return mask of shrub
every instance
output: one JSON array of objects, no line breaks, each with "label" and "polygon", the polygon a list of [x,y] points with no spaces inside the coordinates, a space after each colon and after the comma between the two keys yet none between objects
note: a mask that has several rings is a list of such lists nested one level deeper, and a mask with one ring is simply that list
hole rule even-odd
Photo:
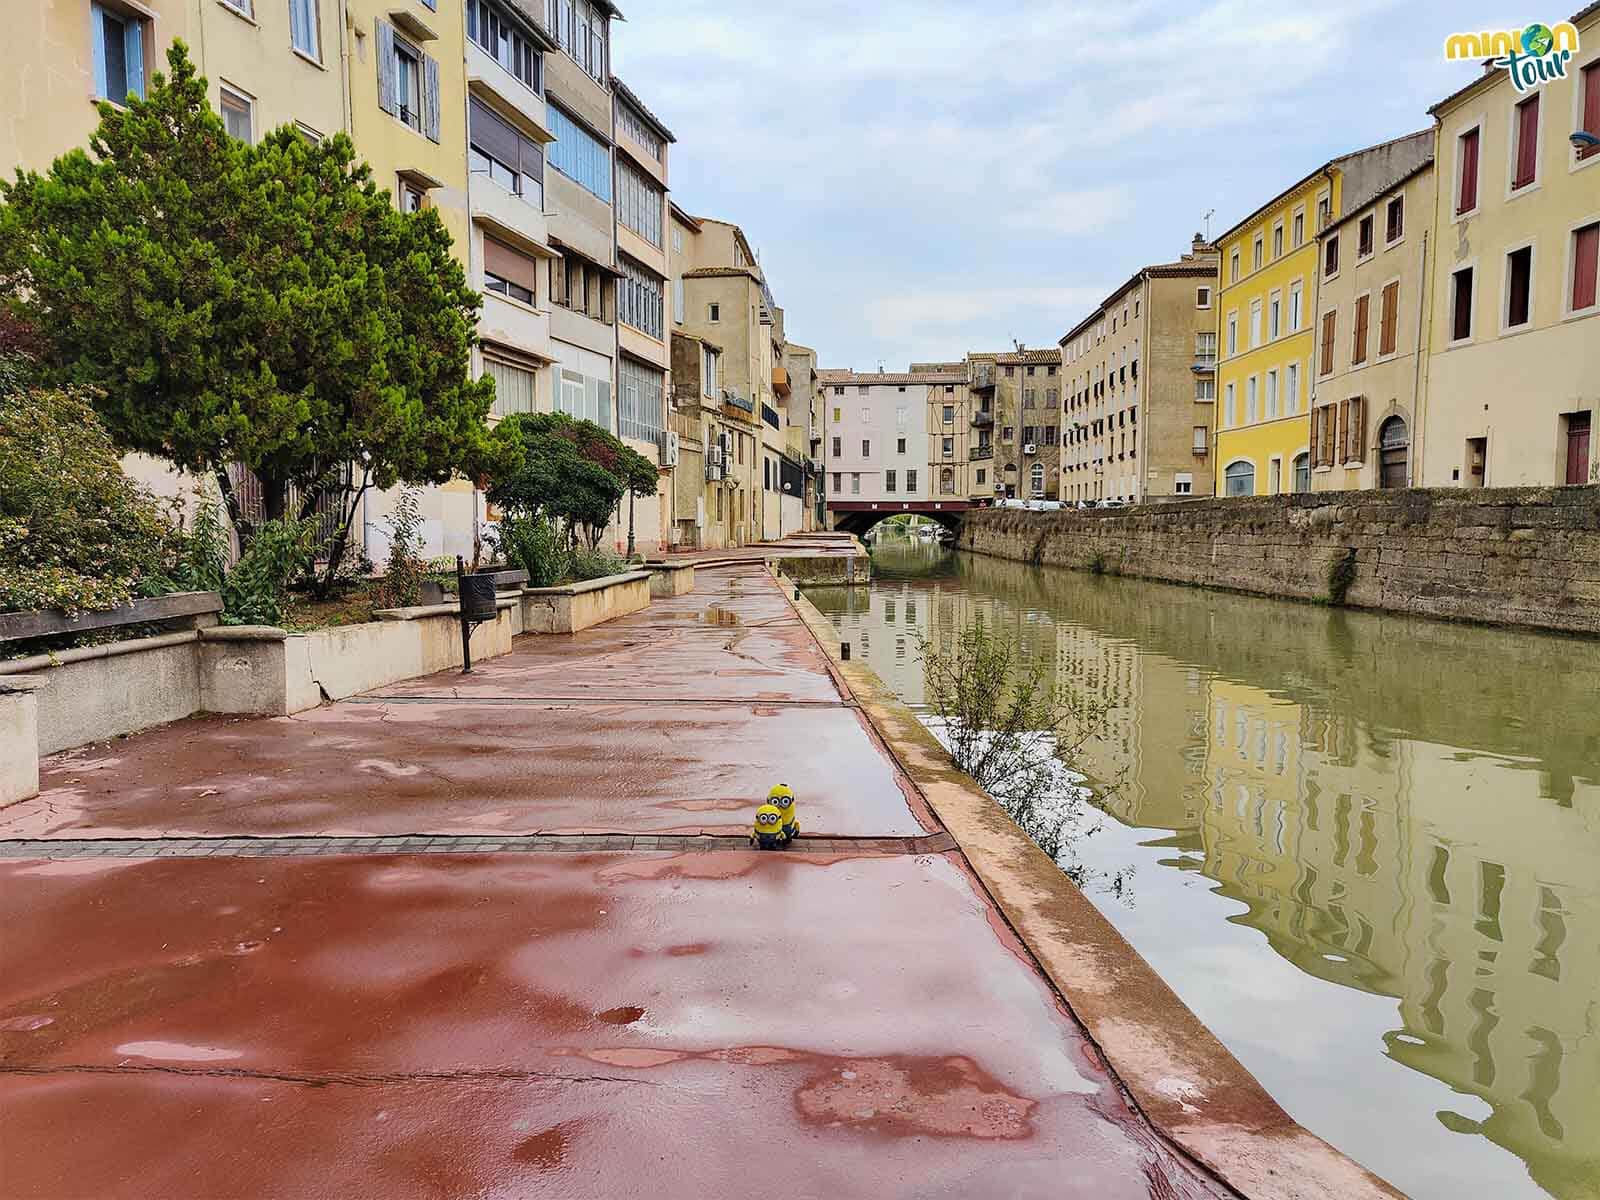
[{"label": "shrub", "polygon": [[399,495],[394,510],[387,519],[390,532],[390,548],[383,578],[377,588],[379,605],[383,607],[410,607],[420,603],[423,582],[430,569],[429,562],[422,557],[422,521],[418,494],[415,489],[405,488]]},{"label": "shrub", "polygon": [[81,389],[47,390],[12,387],[0,390],[0,611],[58,608],[69,611],[110,609],[135,597],[166,590],[165,572],[173,545],[171,529],[158,501],[123,473],[118,452],[94,412],[90,395]]},{"label": "shrub", "polygon": [[572,552],[570,570],[571,578],[579,582],[622,573],[628,569],[628,565],[624,559],[612,551],[604,549],[589,549],[581,547]]},{"label": "shrub", "polygon": [[1348,591],[1356,580],[1356,550],[1349,548],[1330,561],[1327,570],[1327,602],[1334,606],[1342,606],[1345,602]]},{"label": "shrub", "polygon": [[281,520],[263,522],[241,557],[223,582],[224,623],[278,626],[283,623],[290,583],[311,568],[316,529],[313,521]]},{"label": "shrub", "polygon": [[570,557],[553,525],[541,517],[507,516],[489,536],[495,549],[509,566],[527,571],[530,587],[550,587],[565,579],[570,565]]}]

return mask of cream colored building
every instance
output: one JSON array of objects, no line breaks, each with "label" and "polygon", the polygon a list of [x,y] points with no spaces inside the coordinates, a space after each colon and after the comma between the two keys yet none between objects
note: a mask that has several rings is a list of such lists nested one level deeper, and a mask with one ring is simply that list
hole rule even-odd
[{"label": "cream colored building", "polygon": [[790,458],[801,467],[800,499],[802,508],[800,529],[810,531],[819,528],[820,512],[820,461],[823,437],[823,402],[818,375],[816,350],[791,341],[785,344],[783,367],[789,392],[785,419],[787,452]]},{"label": "cream colored building", "polygon": [[1563,77],[1518,94],[1505,70],[1490,69],[1435,106],[1438,182],[1434,219],[1438,247],[1431,270],[1433,294],[1427,398],[1419,437],[1422,482],[1430,486],[1511,486],[1600,482],[1600,455],[1594,427],[1600,422],[1600,304],[1595,287],[1600,246],[1600,152],[1575,150],[1568,136],[1586,125],[1600,137],[1600,6],[1592,5],[1574,17],[1580,44]]},{"label": "cream colored building", "polygon": [[1344,264],[1332,276],[1324,272],[1317,287],[1317,353],[1313,387],[1309,454],[1313,492],[1414,486],[1419,480],[1411,447],[1419,428],[1419,397],[1427,393],[1426,333],[1430,295],[1429,278],[1436,177],[1431,157],[1319,233],[1319,262]]},{"label": "cream colored building", "polygon": [[1065,390],[1060,499],[1070,503],[1110,499],[1133,502],[1213,495],[1211,456],[1215,400],[1217,255],[1197,234],[1190,252],[1178,261],[1142,268],[1060,340]]}]

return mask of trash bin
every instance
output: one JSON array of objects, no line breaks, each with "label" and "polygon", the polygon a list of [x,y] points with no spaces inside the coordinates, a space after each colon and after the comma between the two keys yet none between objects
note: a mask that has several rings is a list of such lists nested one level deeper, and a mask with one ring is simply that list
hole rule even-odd
[{"label": "trash bin", "polygon": [[462,575],[460,579],[460,607],[462,620],[475,623],[495,620],[497,613],[494,573],[482,572]]}]

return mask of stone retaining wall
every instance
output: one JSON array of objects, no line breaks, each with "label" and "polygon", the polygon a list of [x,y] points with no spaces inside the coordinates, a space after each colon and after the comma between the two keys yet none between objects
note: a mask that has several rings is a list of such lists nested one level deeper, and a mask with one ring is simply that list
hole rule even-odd
[{"label": "stone retaining wall", "polygon": [[1566,488],[1394,490],[1225,499],[1117,510],[1038,512],[992,509],[967,513],[958,543],[963,549],[1004,558],[1283,597],[1430,616],[1600,635],[1600,486]]}]

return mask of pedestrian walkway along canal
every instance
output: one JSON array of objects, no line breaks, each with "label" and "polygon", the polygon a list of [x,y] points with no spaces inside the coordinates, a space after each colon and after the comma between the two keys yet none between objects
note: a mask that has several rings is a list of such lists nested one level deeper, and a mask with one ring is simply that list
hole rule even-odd
[{"label": "pedestrian walkway along canal", "polygon": [[1033,567],[883,537],[875,548],[873,587],[809,591],[846,641],[914,708],[922,699],[917,634],[937,640],[981,614],[1051,664],[1056,677],[1113,706],[1083,765],[1106,810],[1093,835],[1072,837],[1061,853],[1108,917],[1293,1117],[1414,1197],[1591,1200],[1600,1195],[1600,643],[1363,613]]}]

